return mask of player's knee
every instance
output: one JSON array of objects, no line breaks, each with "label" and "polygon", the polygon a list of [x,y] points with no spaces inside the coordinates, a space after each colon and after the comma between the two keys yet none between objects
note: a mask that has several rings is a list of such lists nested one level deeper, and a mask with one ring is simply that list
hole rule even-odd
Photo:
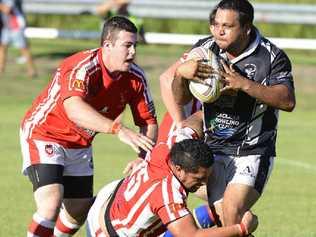
[{"label": "player's knee", "polygon": [[207,204],[206,204],[198,207],[193,210],[193,215],[196,222],[200,229],[201,228],[208,228],[214,225],[215,224],[214,219],[210,210],[210,209]]},{"label": "player's knee", "polygon": [[87,215],[91,206],[92,206],[94,199],[95,198],[87,198],[85,199],[68,199],[64,200],[64,204],[65,208],[63,208],[67,211],[67,215],[70,221],[70,222],[80,224],[80,225],[84,223],[87,217]]},{"label": "player's knee", "polygon": [[62,200],[61,195],[57,194],[58,193],[54,194],[50,193],[49,195],[41,193],[42,194],[36,193],[35,196],[35,198],[37,209],[38,214],[42,216],[42,217],[46,219],[55,221],[57,218],[60,208]]},{"label": "player's knee", "polygon": [[55,221],[57,219],[60,208],[60,205],[56,204],[49,205],[49,203],[44,204],[43,202],[40,206],[39,204],[37,208],[37,213],[44,218],[48,220]]}]

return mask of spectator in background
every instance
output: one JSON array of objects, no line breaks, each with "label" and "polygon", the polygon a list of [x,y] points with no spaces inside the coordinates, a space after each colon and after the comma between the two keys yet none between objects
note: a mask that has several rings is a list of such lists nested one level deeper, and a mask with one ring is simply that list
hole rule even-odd
[{"label": "spectator in background", "polygon": [[144,29],[143,20],[142,19],[132,15],[129,13],[128,8],[130,1],[131,0],[108,0],[102,4],[97,6],[96,11],[96,13],[100,16],[104,17],[106,19],[112,16],[116,15],[120,15],[125,16],[134,23],[138,30],[138,42],[145,43],[146,43],[145,38],[145,33]]},{"label": "spectator in background", "polygon": [[0,40],[1,38],[1,33],[3,25],[2,20],[2,15],[1,17],[2,13],[2,6],[3,8],[1,0],[0,1]]},{"label": "spectator in background", "polygon": [[[23,173],[28,176],[33,185],[34,197],[37,209],[28,228],[28,237],[64,237],[73,235],[84,222],[89,208],[93,200],[93,173],[92,142],[96,134],[100,133],[117,135],[122,142],[131,146],[140,156],[144,157],[145,153],[140,151],[150,151],[156,139],[157,133],[157,123],[154,105],[143,70],[134,63],[136,52],[137,30],[134,24],[125,17],[116,16],[107,20],[104,25],[99,48],[83,51],[70,56],[62,62],[51,82],[36,99],[22,121],[20,134],[23,160]],[[123,112],[128,104],[132,112],[134,122],[140,129],[139,133],[122,125],[118,120],[118,116]],[[111,154],[105,154],[111,158]]]},{"label": "spectator in background", "polygon": [[2,0],[0,4],[1,17],[2,25],[1,31],[0,58],[0,74],[5,71],[5,67],[7,55],[8,47],[11,44],[20,49],[23,58],[25,58],[27,65],[27,70],[28,76],[32,77],[36,77],[37,73],[35,68],[28,43],[24,33],[26,25],[26,21],[22,9],[22,4],[21,0]]}]

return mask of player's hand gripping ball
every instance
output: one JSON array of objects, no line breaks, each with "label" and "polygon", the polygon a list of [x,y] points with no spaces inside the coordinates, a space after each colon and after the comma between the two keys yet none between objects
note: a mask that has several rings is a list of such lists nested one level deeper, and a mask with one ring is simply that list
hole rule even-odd
[{"label": "player's hand gripping ball", "polygon": [[[220,79],[220,73],[215,73],[220,71],[220,63],[217,56],[212,52],[213,51],[208,50],[208,53],[203,55],[203,62],[205,61],[206,64],[210,65],[216,72],[209,75],[211,76],[203,81],[207,84],[204,84],[196,81],[192,81],[192,79],[189,83],[189,89],[193,96],[200,101],[204,103],[211,103],[217,100],[219,97],[221,93],[221,89],[223,85]],[[207,57],[204,56],[207,55]]]}]

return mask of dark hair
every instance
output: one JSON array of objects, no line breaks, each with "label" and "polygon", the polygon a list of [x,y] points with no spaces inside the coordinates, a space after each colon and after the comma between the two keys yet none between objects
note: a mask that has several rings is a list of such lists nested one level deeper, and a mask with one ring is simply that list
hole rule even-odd
[{"label": "dark hair", "polygon": [[209,16],[209,24],[212,25],[214,24],[214,21],[216,13],[218,7],[216,5],[210,13]]},{"label": "dark hair", "polygon": [[186,139],[182,141],[173,145],[170,152],[171,161],[173,165],[178,165],[186,172],[197,173],[200,167],[209,168],[214,162],[213,154],[211,150],[206,143],[201,140],[191,139]]},{"label": "dark hair", "polygon": [[254,9],[250,2],[247,0],[221,0],[212,11],[209,18],[210,22],[212,25],[217,9],[221,9],[232,10],[237,12],[239,16],[239,22],[241,26],[245,26],[247,24],[252,25],[254,17]]},{"label": "dark hair", "polygon": [[127,18],[123,16],[114,16],[105,21],[102,32],[101,39],[101,45],[103,44],[104,40],[111,40],[109,41],[114,42],[116,41],[116,37],[119,32],[123,30],[129,32],[137,34],[137,29],[135,25]]}]

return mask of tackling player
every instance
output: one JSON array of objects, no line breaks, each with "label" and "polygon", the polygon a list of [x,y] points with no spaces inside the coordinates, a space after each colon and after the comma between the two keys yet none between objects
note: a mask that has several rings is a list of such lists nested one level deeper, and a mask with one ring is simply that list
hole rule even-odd
[{"label": "tackling player", "polygon": [[90,236],[94,237],[135,236],[157,236],[162,233],[167,229],[175,236],[188,237],[202,236],[217,237],[222,237],[245,236],[254,231],[257,226],[257,218],[250,212],[245,213],[240,223],[227,227],[217,228],[199,229],[196,225],[189,210],[188,211],[186,202],[189,192],[195,192],[200,186],[204,184],[212,171],[213,157],[211,150],[205,143],[200,140],[192,139],[187,139],[174,144],[171,149],[164,143],[157,144],[146,161],[143,161],[131,175],[119,181],[115,181],[102,188],[89,212],[87,222]]},{"label": "tackling player", "polygon": [[[20,137],[23,156],[23,173],[28,176],[33,185],[34,197],[37,208],[28,230],[28,237],[70,236],[76,232],[80,226],[84,222],[92,201],[93,191],[93,167],[91,143],[97,133],[114,134],[124,143],[128,144],[137,152],[151,150],[157,135],[157,121],[153,102],[143,70],[135,64],[137,30],[134,24],[124,17],[116,16],[105,22],[101,39],[101,47],[77,53],[64,60],[55,74],[53,79],[47,87],[36,99],[22,121]],[[118,117],[128,104],[131,108],[135,124],[140,127],[140,133],[135,132],[119,122]]]}]

